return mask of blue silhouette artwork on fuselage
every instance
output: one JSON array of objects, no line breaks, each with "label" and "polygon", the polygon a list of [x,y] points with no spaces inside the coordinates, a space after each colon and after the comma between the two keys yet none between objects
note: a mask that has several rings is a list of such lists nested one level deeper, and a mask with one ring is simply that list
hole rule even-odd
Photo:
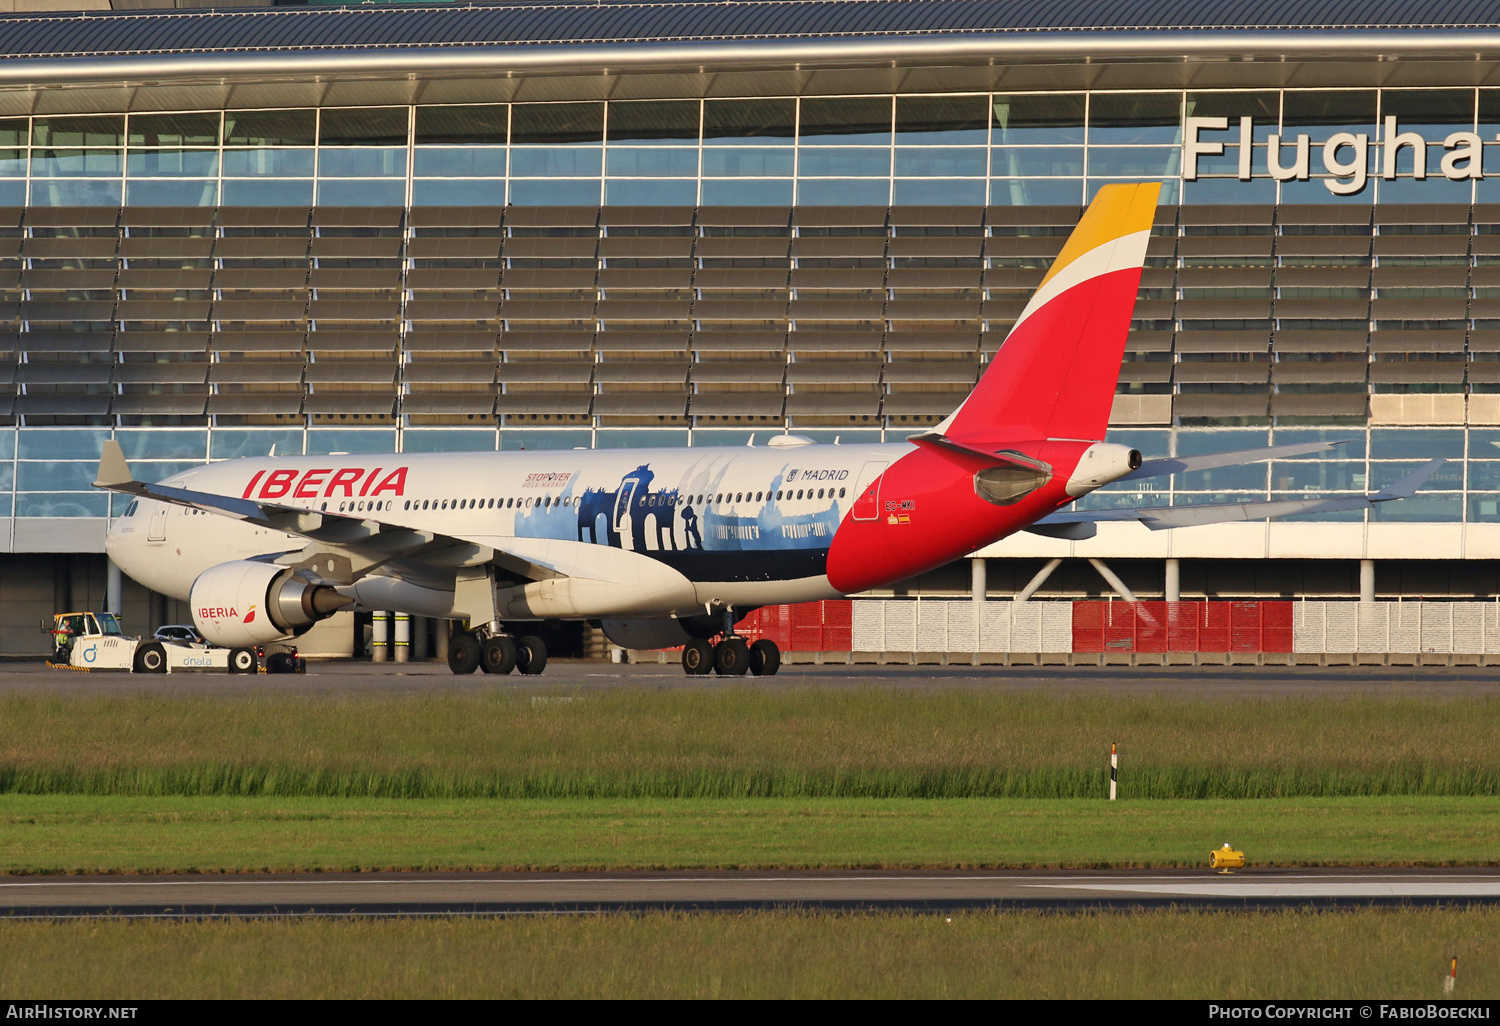
[{"label": "blue silhouette artwork on fuselage", "polygon": [[[725,494],[725,501],[706,508],[702,518],[707,550],[827,549],[842,516],[835,489],[825,489],[826,496],[816,494],[814,489],[783,489],[783,475],[777,475],[761,500],[761,493]],[[804,513],[788,513],[786,506],[805,506],[809,504],[815,507]],[[751,514],[741,515],[735,511],[751,503],[761,503]]]},{"label": "blue silhouette artwork on fuselage", "polygon": [[[730,493],[707,491],[718,484],[704,483],[702,494],[680,495],[677,489],[651,490],[655,475],[646,464],[625,475],[614,489],[595,487],[573,493],[574,478],[560,496],[535,498],[529,508],[516,510],[515,532],[518,537],[552,538],[608,545],[636,551],[742,551],[828,548],[842,515],[836,489],[783,489],[783,475],[777,475],[766,492]],[[807,509],[807,512],[789,513],[787,507]]]},{"label": "blue silhouette artwork on fuselage", "polygon": [[588,542],[626,548],[640,552],[655,550],[668,551],[679,548],[673,522],[679,498],[675,489],[652,491],[650,487],[655,475],[646,464],[626,474],[616,489],[589,488],[572,497],[572,481],[562,495],[550,502],[545,496],[527,509],[517,512],[515,530],[517,537],[544,537]]},{"label": "blue silhouette artwork on fuselage", "polygon": [[684,505],[680,512],[683,523],[683,531],[686,548],[699,550],[703,548],[702,538],[698,526],[698,516],[693,510],[691,505]]}]

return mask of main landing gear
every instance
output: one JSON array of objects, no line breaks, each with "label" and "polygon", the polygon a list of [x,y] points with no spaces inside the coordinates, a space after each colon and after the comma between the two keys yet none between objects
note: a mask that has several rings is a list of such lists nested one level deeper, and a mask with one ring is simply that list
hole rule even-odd
[{"label": "main landing gear", "polygon": [[456,674],[469,674],[480,668],[487,674],[507,674],[517,670],[524,675],[538,675],[546,668],[548,655],[545,643],[539,637],[527,635],[517,638],[483,629],[475,632],[465,632],[454,637],[449,645],[448,661],[451,671]]},{"label": "main landing gear", "polygon": [[716,645],[704,639],[694,639],[685,644],[682,651],[682,666],[687,675],[706,675],[711,671],[721,676],[743,676],[747,671],[756,676],[771,676],[778,672],[781,660],[779,646],[765,638],[750,644],[742,637],[733,633],[734,620],[732,614],[725,610],[725,632]]},{"label": "main landing gear", "polygon": [[756,676],[768,676],[777,674],[780,664],[780,651],[778,646],[768,639],[762,639],[750,644],[741,636],[728,636],[715,645],[704,639],[693,639],[684,645],[682,653],[683,670],[690,675],[705,675],[712,672],[722,676],[741,676],[748,672]]}]

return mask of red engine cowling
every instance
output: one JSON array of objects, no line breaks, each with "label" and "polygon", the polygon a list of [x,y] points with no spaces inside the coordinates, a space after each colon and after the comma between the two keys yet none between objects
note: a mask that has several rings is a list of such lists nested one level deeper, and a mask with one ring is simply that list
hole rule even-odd
[{"label": "red engine cowling", "polygon": [[218,564],[200,574],[189,591],[194,622],[206,640],[221,647],[241,647],[269,643],[300,634],[354,600],[339,594],[334,588],[300,579],[293,569],[270,563],[243,560]]}]

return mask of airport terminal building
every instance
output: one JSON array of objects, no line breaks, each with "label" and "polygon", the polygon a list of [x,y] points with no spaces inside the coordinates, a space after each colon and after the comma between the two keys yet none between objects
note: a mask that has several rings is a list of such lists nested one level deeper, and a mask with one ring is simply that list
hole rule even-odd
[{"label": "airport terminal building", "polygon": [[[1015,594],[1048,559],[1065,559],[1037,598],[1111,594],[1086,557],[1104,561],[1139,597],[1500,599],[1500,0],[1314,2],[1186,0],[1124,6],[1092,0],[779,0],[629,3],[554,2],[48,11],[0,15],[0,656],[40,652],[39,615],[123,601],[134,625],[187,615],[131,585],[111,596],[102,539],[121,501],[90,488],[102,441],[116,437],[143,476],[159,478],[206,459],[275,454],[762,443],[786,430],[824,441],[904,437],[941,420],[973,385],[1095,189],[1110,181],[1161,180],[1163,195],[1114,408],[1112,436],[1152,456],[1345,439],[1334,459],[1251,465],[1178,476],[1145,502],[1217,502],[1373,491],[1435,456],[1450,462],[1417,498],[1364,512],[1153,533],[1138,525],[1106,525],[1088,542],[1020,535],[985,550],[984,561],[928,575],[897,594]],[[1139,485],[1106,487],[1084,502],[1142,504]]]}]

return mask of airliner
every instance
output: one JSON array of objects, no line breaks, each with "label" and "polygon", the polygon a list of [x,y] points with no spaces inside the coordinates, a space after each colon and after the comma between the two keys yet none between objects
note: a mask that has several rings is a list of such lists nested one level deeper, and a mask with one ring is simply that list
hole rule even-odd
[{"label": "airliner", "polygon": [[1407,497],[1442,464],[1437,459],[1381,493],[1300,500],[1079,511],[1071,505],[1106,484],[1327,451],[1333,442],[1151,460],[1104,437],[1157,203],[1158,184],[1113,184],[1101,188],[972,392],[940,424],[895,443],[821,444],[787,433],[758,446],[244,458],[206,464],[149,484],[135,479],[117,442],[106,442],[94,486],[135,496],[108,532],[107,552],[125,573],[155,591],[188,601],[197,629],[214,645],[243,648],[293,638],[342,609],[391,610],[468,622],[447,652],[454,673],[541,673],[548,656],[534,625],[545,620],[593,621],[617,645],[633,650],[679,647],[687,674],[774,675],[781,655],[769,639],[747,644],[735,625],[758,606],[842,597],[907,579],[1021,531],[1072,539],[1092,537],[1100,521],[1136,521],[1153,530],[1355,508]]}]

